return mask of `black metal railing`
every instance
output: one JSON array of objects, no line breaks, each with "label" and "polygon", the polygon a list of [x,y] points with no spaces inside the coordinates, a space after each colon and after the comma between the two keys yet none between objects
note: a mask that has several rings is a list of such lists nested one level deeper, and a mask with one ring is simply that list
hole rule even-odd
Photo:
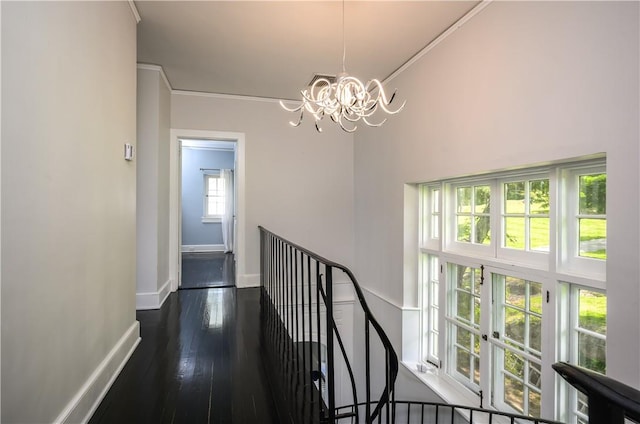
[{"label": "black metal railing", "polygon": [[[266,370],[272,383],[281,423],[350,423],[354,424],[393,423],[421,424],[496,423],[559,424],[555,421],[486,409],[439,403],[396,400],[394,390],[398,369],[397,356],[388,338],[370,311],[358,282],[350,270],[270,232],[260,226],[261,256],[261,342],[264,349]],[[552,366],[565,379],[588,397],[589,423],[624,424],[625,419],[640,423],[640,391],[600,374],[566,363],[559,363]],[[344,341],[339,330],[341,325],[340,313],[336,313],[336,286],[347,287],[357,299],[353,304],[353,336]],[[364,352],[364,361],[354,361],[353,352]],[[363,346],[353,346],[360,341]],[[338,280],[346,284],[334,284]]]},{"label": "black metal railing", "polygon": [[552,366],[564,379],[588,397],[588,415],[590,423],[623,424],[626,418],[640,424],[640,391],[610,378],[590,370],[560,361]]},{"label": "black metal railing", "polygon": [[[527,416],[516,414],[466,406],[432,402],[406,401],[394,400],[392,422],[403,424],[477,424],[481,423],[520,424],[561,424],[560,422]],[[344,413],[356,408],[353,406],[339,408],[338,413]],[[358,424],[356,420],[351,420],[348,424]],[[362,403],[358,408],[364,408]]]},{"label": "black metal railing", "polygon": [[[344,266],[328,260],[261,227],[261,308],[262,342],[266,351],[270,380],[282,397],[277,403],[282,422],[304,423],[339,422],[346,419],[358,423],[393,422],[394,386],[398,371],[397,356],[387,336],[370,311],[358,282],[350,270]],[[363,338],[353,337],[346,346],[336,324],[334,279],[338,276],[356,298],[353,308],[357,308],[353,331],[363,333]],[[351,353],[355,350],[364,353],[364,362],[354,362]],[[363,408],[339,408],[338,405],[357,405],[362,402]],[[363,346],[352,346],[356,339],[362,342]]]}]

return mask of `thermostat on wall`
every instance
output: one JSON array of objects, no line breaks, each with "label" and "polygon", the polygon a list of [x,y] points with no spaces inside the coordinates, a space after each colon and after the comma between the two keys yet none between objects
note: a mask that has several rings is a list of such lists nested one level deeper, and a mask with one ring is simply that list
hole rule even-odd
[{"label": "thermostat on wall", "polygon": [[124,154],[125,160],[132,161],[134,156],[135,150],[134,146],[128,143],[127,142],[124,146]]}]

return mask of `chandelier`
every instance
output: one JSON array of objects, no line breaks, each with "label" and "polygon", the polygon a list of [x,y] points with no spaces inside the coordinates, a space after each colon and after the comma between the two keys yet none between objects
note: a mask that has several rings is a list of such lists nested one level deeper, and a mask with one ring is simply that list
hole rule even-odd
[{"label": "chandelier", "polygon": [[379,109],[388,114],[396,114],[402,110],[406,101],[396,109],[389,108],[395,97],[395,92],[388,98],[380,81],[376,79],[372,79],[365,84],[357,78],[347,74],[345,64],[346,53],[344,11],[344,0],[342,0],[342,31],[343,45],[342,72],[337,75],[334,82],[326,77],[317,78],[307,89],[301,90],[302,99],[300,105],[293,107],[287,107],[281,99],[280,104],[287,112],[300,112],[297,121],[290,121],[290,125],[296,127],[300,125],[303,119],[305,111],[309,113],[314,117],[316,130],[322,132],[319,122],[327,115],[345,131],[351,133],[357,129],[357,124],[360,120],[370,127],[379,127],[387,120],[385,118],[375,123],[373,116]]}]

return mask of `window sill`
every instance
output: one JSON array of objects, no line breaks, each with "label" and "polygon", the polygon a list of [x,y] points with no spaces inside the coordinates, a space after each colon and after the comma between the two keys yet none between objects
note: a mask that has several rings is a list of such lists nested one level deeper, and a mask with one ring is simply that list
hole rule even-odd
[{"label": "window sill", "polygon": [[[480,397],[450,377],[444,374],[444,371],[430,364],[426,364],[426,371],[422,372],[418,371],[418,363],[400,361],[401,364],[418,379],[437,395],[447,404],[465,406],[479,409]],[[513,422],[506,417],[494,416],[491,422],[497,424],[509,424]],[[471,418],[468,410],[457,410],[455,411],[467,420]],[[489,411],[499,412],[498,410],[487,403],[486,398],[482,409]],[[483,423],[486,421],[479,421]]]},{"label": "window sill", "polygon": [[[478,408],[480,403],[479,397],[468,389],[449,377],[444,375],[444,371],[430,364],[426,365],[427,370],[423,372],[418,371],[418,364],[414,362],[406,362],[402,361],[401,364],[417,378],[421,381],[447,403],[452,404]],[[486,405],[482,405],[485,408],[494,410]],[[464,415],[464,411],[458,411],[461,413]]]},{"label": "window sill", "polygon": [[221,223],[222,219],[221,217],[202,217],[202,223]]}]

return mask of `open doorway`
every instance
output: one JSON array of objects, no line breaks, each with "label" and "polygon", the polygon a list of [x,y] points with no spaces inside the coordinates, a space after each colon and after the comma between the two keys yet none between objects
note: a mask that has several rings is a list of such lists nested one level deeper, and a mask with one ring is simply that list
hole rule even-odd
[{"label": "open doorway", "polygon": [[235,286],[235,254],[234,250],[235,222],[235,187],[234,180],[236,157],[236,141],[227,141],[180,138],[181,192],[181,279],[179,288],[184,289],[226,287]]},{"label": "open doorway", "polygon": [[244,190],[244,134],[196,130],[181,130],[171,129],[170,176],[171,180],[170,195],[171,210],[170,219],[171,232],[170,241],[170,270],[172,291],[182,288],[216,287],[237,285],[239,274],[244,268],[244,212],[243,208]]}]

